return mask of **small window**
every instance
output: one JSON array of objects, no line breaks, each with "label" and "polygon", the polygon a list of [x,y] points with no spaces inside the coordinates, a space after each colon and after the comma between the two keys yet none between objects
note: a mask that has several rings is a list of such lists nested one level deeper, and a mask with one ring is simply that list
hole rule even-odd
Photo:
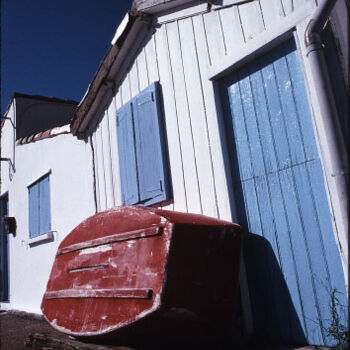
[{"label": "small window", "polygon": [[159,83],[153,83],[121,107],[117,112],[117,134],[122,197],[122,203],[128,205],[132,204],[147,205],[154,204],[169,199],[170,195],[166,157],[165,142],[164,138],[160,99],[160,88]]},{"label": "small window", "polygon": [[51,231],[51,225],[50,202],[50,189],[49,174],[36,182],[28,188],[29,194],[29,230],[30,238],[32,238]]}]

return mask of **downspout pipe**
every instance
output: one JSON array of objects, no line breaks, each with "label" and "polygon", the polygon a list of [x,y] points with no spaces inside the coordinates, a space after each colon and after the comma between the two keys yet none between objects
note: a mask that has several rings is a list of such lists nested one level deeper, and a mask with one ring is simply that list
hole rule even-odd
[{"label": "downspout pipe", "polygon": [[347,152],[342,134],[333,93],[331,86],[321,40],[320,34],[337,0],[319,0],[319,6],[311,18],[307,26],[305,33],[305,37],[306,55],[309,62],[311,72],[314,83],[314,88],[318,102],[320,121],[323,125],[325,139],[325,146],[322,144],[321,151],[327,159],[327,165],[325,166],[326,180],[330,187],[330,191],[332,194],[331,202],[334,209],[335,206],[339,212],[336,222],[337,228],[337,232],[343,231],[345,236],[343,239],[337,236],[338,243],[342,257],[344,272],[347,277],[348,258],[347,254],[348,248],[348,244],[346,236],[348,228],[347,225],[347,207],[348,171]]},{"label": "downspout pipe", "polygon": [[311,46],[313,45],[316,47],[313,49],[320,49],[321,47],[320,33],[323,29],[326,22],[337,0],[323,0],[319,5],[309,22],[305,32],[305,41],[306,47],[312,49]]}]

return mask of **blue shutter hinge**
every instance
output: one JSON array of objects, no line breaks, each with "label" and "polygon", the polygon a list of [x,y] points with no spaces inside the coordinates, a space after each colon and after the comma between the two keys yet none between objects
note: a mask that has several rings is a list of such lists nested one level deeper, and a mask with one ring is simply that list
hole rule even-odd
[{"label": "blue shutter hinge", "polygon": [[151,92],[152,102],[156,101],[155,100],[154,96],[154,92]]}]

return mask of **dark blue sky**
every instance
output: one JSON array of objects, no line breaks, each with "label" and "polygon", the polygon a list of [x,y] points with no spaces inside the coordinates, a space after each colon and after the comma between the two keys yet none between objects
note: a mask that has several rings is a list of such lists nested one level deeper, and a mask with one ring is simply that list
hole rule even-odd
[{"label": "dark blue sky", "polygon": [[2,49],[1,78],[2,82],[1,101],[2,112],[4,112],[13,92],[51,96],[80,101],[93,77],[101,60],[107,51],[116,29],[126,12],[131,6],[132,0],[9,0],[1,0],[2,32]]}]

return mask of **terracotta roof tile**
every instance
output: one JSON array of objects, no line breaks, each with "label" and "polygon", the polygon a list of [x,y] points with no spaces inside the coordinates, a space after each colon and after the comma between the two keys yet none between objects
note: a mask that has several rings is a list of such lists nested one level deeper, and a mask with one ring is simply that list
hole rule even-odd
[{"label": "terracotta roof tile", "polygon": [[41,139],[44,138],[50,137],[51,129],[47,129],[49,130],[44,131],[41,136]]},{"label": "terracotta roof tile", "polygon": [[66,125],[49,129],[42,132],[37,133],[37,134],[24,137],[17,140],[16,144],[18,145],[22,145],[42,140],[42,139],[49,138],[64,134],[68,134],[71,133],[70,126],[69,124]]},{"label": "terracotta roof tile", "polygon": [[33,141],[34,140],[34,136],[36,135],[30,135],[27,139],[27,141],[25,142],[29,143]]},{"label": "terracotta roof tile", "polygon": [[41,139],[41,137],[43,133],[44,132],[40,132],[38,133],[34,136],[34,140],[32,141],[36,141],[40,139]]}]

